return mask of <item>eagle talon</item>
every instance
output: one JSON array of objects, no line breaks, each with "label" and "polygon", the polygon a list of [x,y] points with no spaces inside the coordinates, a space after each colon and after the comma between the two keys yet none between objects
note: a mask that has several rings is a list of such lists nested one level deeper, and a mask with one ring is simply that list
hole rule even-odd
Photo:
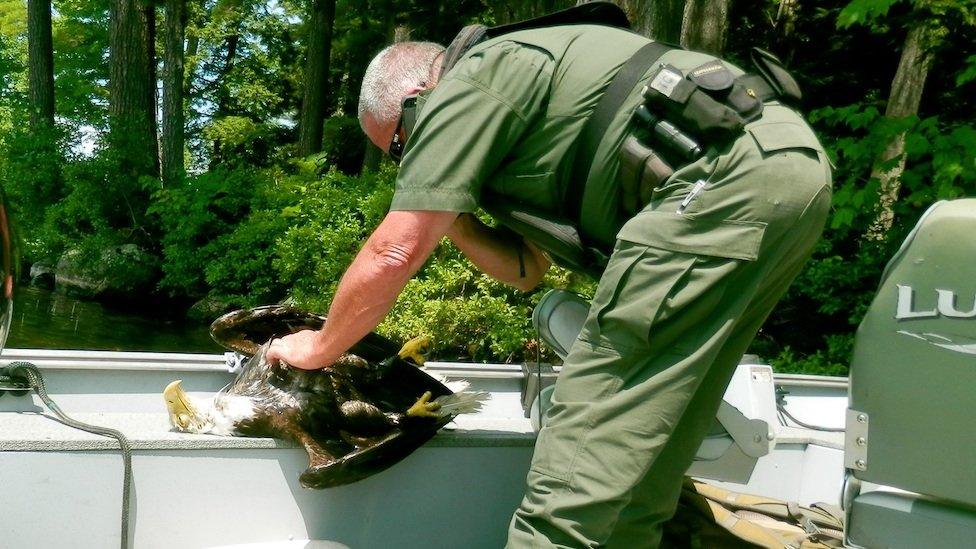
[{"label": "eagle talon", "polygon": [[406,415],[413,417],[440,418],[440,414],[436,413],[442,406],[436,402],[430,402],[432,395],[431,391],[427,391],[407,410]]},{"label": "eagle talon", "polygon": [[398,353],[399,358],[405,360],[409,360],[418,366],[423,366],[425,361],[426,355],[430,352],[432,340],[429,336],[419,336],[410,340],[404,344]]}]

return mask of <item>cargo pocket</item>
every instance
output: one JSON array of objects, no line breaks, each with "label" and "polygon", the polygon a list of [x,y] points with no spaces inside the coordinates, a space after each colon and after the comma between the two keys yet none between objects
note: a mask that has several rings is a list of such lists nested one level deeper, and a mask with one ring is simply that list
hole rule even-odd
[{"label": "cargo pocket", "polygon": [[587,334],[587,340],[607,350],[619,354],[641,355],[648,353],[650,348],[649,334],[653,325],[670,296],[685,283],[697,260],[693,254],[677,253],[621,240],[620,249],[626,250],[626,254],[617,257],[618,269],[608,271],[609,277],[601,282],[594,300],[595,314],[592,325],[594,334]]},{"label": "cargo pocket", "polygon": [[617,236],[618,240],[660,249],[697,255],[703,255],[748,261],[757,259],[766,224],[762,222],[727,219],[696,218],[659,211],[646,211],[639,214],[625,224]]},{"label": "cargo pocket", "polygon": [[695,219],[685,216],[652,211],[639,214],[625,224],[618,235],[618,244],[605,275],[600,281],[585,339],[594,344],[621,352],[647,352],[660,350],[680,334],[666,333],[668,320],[687,307],[709,308],[708,303],[720,299],[722,294],[720,286],[740,265],[757,259],[765,227],[765,223],[748,221]]},{"label": "cargo pocket", "polygon": [[789,150],[802,150],[819,159],[820,155],[824,153],[823,148],[811,130],[799,124],[791,122],[774,122],[760,124],[746,128],[764,154],[764,157],[776,153]]}]

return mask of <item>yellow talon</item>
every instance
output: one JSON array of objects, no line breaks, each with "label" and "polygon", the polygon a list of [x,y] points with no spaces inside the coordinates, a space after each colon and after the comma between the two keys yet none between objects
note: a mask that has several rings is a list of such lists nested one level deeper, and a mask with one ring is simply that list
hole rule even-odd
[{"label": "yellow talon", "polygon": [[420,417],[437,418],[441,415],[435,412],[440,409],[441,405],[436,402],[430,402],[432,395],[431,391],[426,391],[407,411],[407,416]]},{"label": "yellow talon", "polygon": [[406,342],[398,353],[398,357],[405,360],[409,359],[418,365],[424,365],[425,357],[429,352],[431,347],[432,338],[428,336],[418,336]]}]

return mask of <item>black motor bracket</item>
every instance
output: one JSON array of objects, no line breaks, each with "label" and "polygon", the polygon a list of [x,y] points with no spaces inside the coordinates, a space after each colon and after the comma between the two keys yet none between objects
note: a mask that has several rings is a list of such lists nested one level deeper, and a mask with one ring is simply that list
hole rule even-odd
[{"label": "black motor bracket", "polygon": [[15,367],[0,367],[0,397],[9,392],[9,393],[15,396],[23,396],[28,394],[31,389],[31,385],[26,373]]}]

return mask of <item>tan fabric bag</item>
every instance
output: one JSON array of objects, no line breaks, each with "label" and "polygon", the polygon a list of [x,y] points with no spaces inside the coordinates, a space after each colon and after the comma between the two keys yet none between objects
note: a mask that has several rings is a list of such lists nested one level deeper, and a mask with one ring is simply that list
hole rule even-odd
[{"label": "tan fabric bag", "polygon": [[790,549],[826,549],[843,547],[843,519],[839,509],[825,504],[817,504],[807,507],[770,498],[732,492],[690,479],[686,479],[675,516],[665,525],[662,546],[668,548],[736,549],[743,548]]}]

